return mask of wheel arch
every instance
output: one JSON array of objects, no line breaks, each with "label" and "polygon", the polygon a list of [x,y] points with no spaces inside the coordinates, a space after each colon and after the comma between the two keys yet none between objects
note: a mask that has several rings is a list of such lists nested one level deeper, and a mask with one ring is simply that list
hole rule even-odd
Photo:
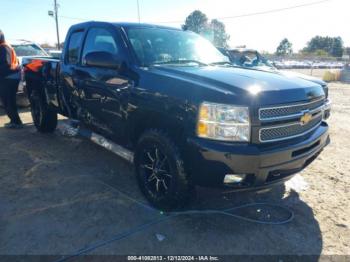
[{"label": "wheel arch", "polygon": [[186,141],[186,136],[187,130],[185,120],[183,117],[174,117],[174,115],[170,113],[164,112],[165,113],[157,112],[143,111],[135,114],[131,119],[129,127],[130,132],[129,134],[129,138],[133,146],[135,147],[139,139],[143,133],[150,129],[157,129],[163,131],[181,148]]}]

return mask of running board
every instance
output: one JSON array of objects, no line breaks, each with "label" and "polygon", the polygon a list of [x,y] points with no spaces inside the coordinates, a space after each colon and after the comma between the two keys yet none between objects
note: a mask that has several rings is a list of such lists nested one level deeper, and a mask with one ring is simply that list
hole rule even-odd
[{"label": "running board", "polygon": [[[78,127],[80,126],[74,127],[67,123],[62,123],[59,128],[61,132],[65,135],[74,136],[79,135],[83,137],[88,139],[94,143],[110,151],[129,162],[133,163],[134,159],[134,153],[131,151],[111,141],[104,137],[89,130]],[[73,124],[76,125],[76,123]]]}]

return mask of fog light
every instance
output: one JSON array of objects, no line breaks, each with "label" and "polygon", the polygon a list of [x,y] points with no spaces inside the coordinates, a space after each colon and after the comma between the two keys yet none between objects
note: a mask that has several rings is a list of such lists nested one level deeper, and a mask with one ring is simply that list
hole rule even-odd
[{"label": "fog light", "polygon": [[224,183],[227,184],[236,184],[240,183],[246,178],[246,174],[227,174],[226,176],[225,174]]}]

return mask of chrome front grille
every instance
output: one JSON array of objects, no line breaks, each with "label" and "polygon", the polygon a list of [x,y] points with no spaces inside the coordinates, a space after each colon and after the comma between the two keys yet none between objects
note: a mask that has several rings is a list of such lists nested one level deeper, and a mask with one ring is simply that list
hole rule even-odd
[{"label": "chrome front grille", "polygon": [[270,142],[288,139],[300,136],[312,131],[313,130],[319,126],[322,121],[322,114],[319,114],[311,120],[308,124],[303,125],[299,122],[277,126],[266,128],[261,128],[260,131],[259,135],[261,143],[262,142]]},{"label": "chrome front grille", "polygon": [[[307,103],[303,103],[270,107],[263,108],[259,109],[259,118],[261,123],[264,124],[259,130],[259,141],[263,143],[285,140],[304,135],[315,129],[322,123],[324,106],[325,106],[325,99],[323,98]],[[309,117],[308,121],[303,122],[303,117],[305,114]]]},{"label": "chrome front grille", "polygon": [[302,116],[304,111],[316,111],[321,107],[323,106],[325,102],[324,98],[318,100],[307,103],[289,105],[272,107],[262,108],[259,111],[259,119],[263,121],[276,120],[281,120],[295,117]]}]

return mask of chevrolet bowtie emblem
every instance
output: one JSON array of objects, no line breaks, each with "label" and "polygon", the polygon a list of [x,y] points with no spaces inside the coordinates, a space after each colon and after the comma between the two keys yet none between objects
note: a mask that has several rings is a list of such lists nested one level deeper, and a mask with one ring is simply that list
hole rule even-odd
[{"label": "chevrolet bowtie emblem", "polygon": [[309,123],[312,119],[312,114],[308,113],[310,112],[305,112],[301,118],[300,119],[300,123],[301,125],[305,125]]}]

